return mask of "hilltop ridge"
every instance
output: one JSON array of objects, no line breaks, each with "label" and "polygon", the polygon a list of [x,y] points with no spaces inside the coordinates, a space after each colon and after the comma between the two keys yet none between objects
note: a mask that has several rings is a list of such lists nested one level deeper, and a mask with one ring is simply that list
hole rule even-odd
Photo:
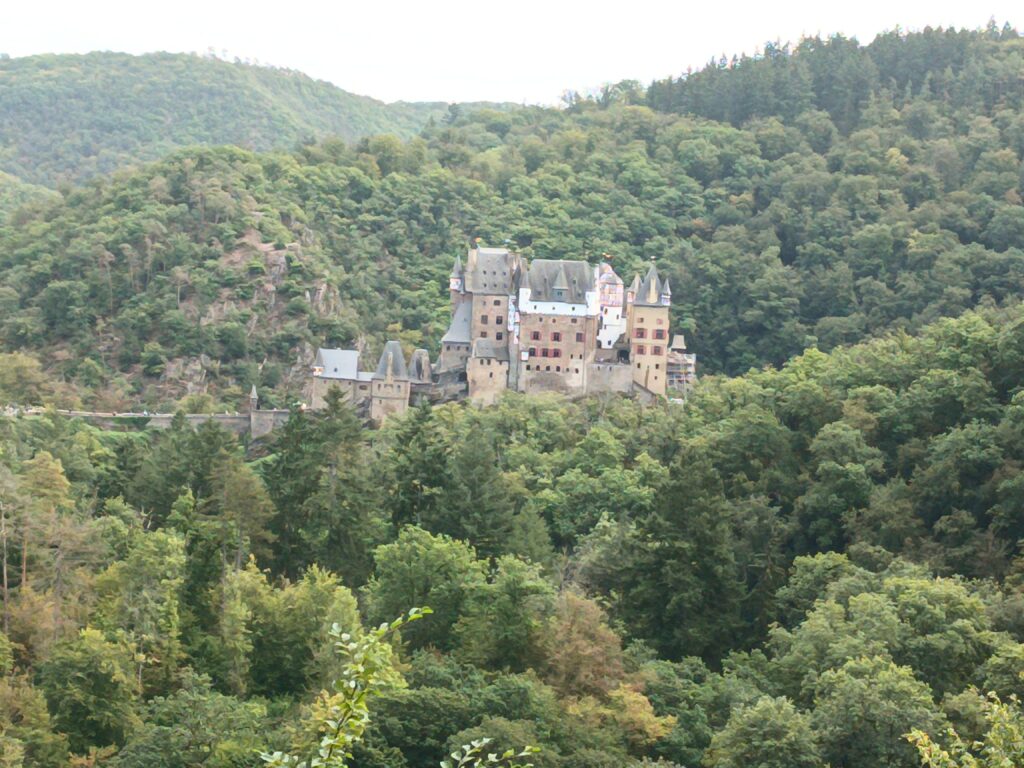
[{"label": "hilltop ridge", "polygon": [[335,135],[349,142],[371,134],[389,133],[404,139],[414,137],[431,118],[442,119],[448,112],[448,103],[388,103],[351,93],[297,71],[228,61],[192,54],[154,53],[139,55],[105,52],[0,58],[0,170],[31,184],[50,186],[78,182],[142,161],[157,160],[182,146],[230,144],[253,150],[289,149],[300,143]]}]

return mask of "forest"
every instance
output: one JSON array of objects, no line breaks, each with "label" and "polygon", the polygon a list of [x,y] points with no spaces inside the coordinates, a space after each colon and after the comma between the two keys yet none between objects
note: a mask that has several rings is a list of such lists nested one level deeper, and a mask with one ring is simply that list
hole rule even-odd
[{"label": "forest", "polygon": [[485,736],[505,747],[537,746],[537,768],[580,766],[917,766],[917,750],[904,736],[916,729],[940,740],[950,725],[967,740],[984,737],[989,693],[1008,702],[1024,693],[1024,394],[1024,308],[982,310],[827,354],[813,349],[775,369],[704,379],[684,406],[647,407],[621,397],[577,401],[509,395],[493,408],[422,407],[371,432],[337,399],[323,413],[296,412],[270,444],[244,446],[211,423],[193,431],[181,420],[167,431],[106,432],[54,415],[10,417],[0,423],[0,499],[4,584],[3,754],[27,766],[101,765],[122,766],[258,766],[257,749],[300,749],[315,738],[320,689],[339,674],[328,629],[335,623],[352,636],[422,605],[434,612],[402,630],[396,665],[403,679],[371,700],[371,727],[354,751],[358,766],[435,766],[451,749]]},{"label": "forest", "polygon": [[[1024,42],[1011,27],[884,33],[867,46],[838,36],[803,40],[644,87],[626,81],[554,108],[447,109],[413,137],[302,138],[289,147],[190,147],[56,191],[0,175],[0,405],[45,405],[43,413],[0,413],[0,766],[12,768],[294,768],[319,749],[338,765],[385,768],[530,764],[536,768],[1002,768],[1024,764],[1024,186]],[[54,406],[185,411],[239,410],[253,384],[266,405],[294,406],[317,345],[356,346],[372,356],[389,337],[433,350],[448,321],[447,271],[475,238],[543,258],[607,259],[624,277],[653,260],[673,284],[673,325],[698,355],[700,380],[683,403],[642,404],[632,399],[506,396],[494,407],[420,406],[371,430],[337,397],[317,413],[295,408],[285,426],[266,440],[239,439],[211,423],[192,429],[180,415],[168,430],[106,431],[57,414]]]}]

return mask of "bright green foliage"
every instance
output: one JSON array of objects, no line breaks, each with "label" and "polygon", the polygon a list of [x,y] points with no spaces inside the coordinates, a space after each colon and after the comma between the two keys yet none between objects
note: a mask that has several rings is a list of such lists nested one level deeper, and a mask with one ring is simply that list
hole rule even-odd
[{"label": "bright green foliage", "polygon": [[487,751],[493,740],[485,738],[474,741],[451,754],[449,759],[441,762],[441,768],[473,768],[491,765],[509,768],[532,768],[532,764],[518,762],[521,758],[526,758],[540,751],[535,747],[527,747],[518,753],[511,748],[501,753]]},{"label": "bright green foliage", "polygon": [[946,733],[949,749],[945,749],[927,733],[917,728],[905,737],[916,747],[923,768],[1007,768],[1024,764],[1024,717],[1018,700],[1014,699],[1004,703],[993,693],[984,702],[984,712],[987,730],[982,738],[973,743],[965,742],[952,728]]},{"label": "bright green foliage", "polygon": [[340,677],[334,681],[334,695],[327,697],[323,703],[323,712],[316,725],[322,735],[314,755],[307,759],[279,752],[261,754],[262,759],[271,768],[346,768],[350,763],[353,747],[362,740],[370,721],[370,702],[374,696],[389,688],[401,684],[401,678],[394,666],[391,647],[385,641],[389,634],[395,633],[408,623],[422,618],[431,612],[429,608],[413,608],[405,616],[354,637],[336,625],[331,630],[334,647],[343,661]]}]

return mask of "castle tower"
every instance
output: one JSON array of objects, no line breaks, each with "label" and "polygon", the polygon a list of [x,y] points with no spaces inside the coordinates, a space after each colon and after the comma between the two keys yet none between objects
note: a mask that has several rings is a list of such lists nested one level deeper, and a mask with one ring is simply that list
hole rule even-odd
[{"label": "castle tower", "polygon": [[653,263],[642,283],[637,277],[627,293],[627,300],[629,316],[630,358],[634,384],[655,395],[665,396],[667,389],[667,369],[669,346],[669,320],[671,301],[671,289],[667,279],[663,281],[658,273]]},{"label": "castle tower", "polygon": [[382,423],[389,415],[404,413],[408,407],[410,396],[410,379],[404,356],[399,342],[393,340],[386,343],[376,370],[372,377],[370,413],[371,420],[378,424]]},{"label": "castle tower", "polygon": [[258,410],[258,394],[255,386],[253,383],[249,396],[249,409],[250,413]]},{"label": "castle tower", "polygon": [[456,308],[463,298],[465,293],[465,286],[464,273],[461,258],[457,255],[449,278],[449,286],[452,310],[454,312]]}]

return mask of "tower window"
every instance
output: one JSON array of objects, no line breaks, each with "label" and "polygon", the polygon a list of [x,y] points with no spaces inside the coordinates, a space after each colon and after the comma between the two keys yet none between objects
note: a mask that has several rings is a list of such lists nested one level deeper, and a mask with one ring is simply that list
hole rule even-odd
[{"label": "tower window", "polygon": [[583,342],[584,340],[584,334],[580,332],[576,332],[576,341],[579,342]]},{"label": "tower window", "polygon": [[486,315],[482,315],[481,318],[481,324],[488,324],[488,316]]},{"label": "tower window", "polygon": [[562,336],[561,332],[551,332],[551,340],[556,342],[560,342],[562,340]]}]

